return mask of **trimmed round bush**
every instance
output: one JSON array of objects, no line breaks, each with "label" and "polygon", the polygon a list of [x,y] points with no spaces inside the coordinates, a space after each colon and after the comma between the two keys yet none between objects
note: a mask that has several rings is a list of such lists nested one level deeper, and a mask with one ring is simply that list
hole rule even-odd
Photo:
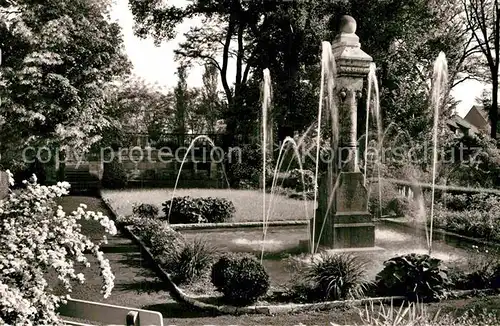
[{"label": "trimmed round bush", "polygon": [[253,257],[249,255],[228,254],[221,257],[218,262],[213,265],[211,276],[212,282],[216,289],[224,295],[224,299],[229,303],[236,306],[243,306],[253,304],[262,296],[266,294],[269,288],[269,277],[262,264]]},{"label": "trimmed round bush", "polygon": [[142,204],[135,204],[133,207],[133,214],[138,217],[143,218],[148,218],[153,219],[158,217],[159,211],[158,207],[154,205],[144,203]]},{"label": "trimmed round bush", "polygon": [[428,255],[411,254],[403,256],[396,257],[384,262],[384,269],[377,275],[376,280],[378,284],[378,289],[382,295],[389,296],[406,296],[409,300],[416,301],[432,301],[441,299],[446,293],[450,285],[447,272],[441,265],[441,259],[432,258]]}]

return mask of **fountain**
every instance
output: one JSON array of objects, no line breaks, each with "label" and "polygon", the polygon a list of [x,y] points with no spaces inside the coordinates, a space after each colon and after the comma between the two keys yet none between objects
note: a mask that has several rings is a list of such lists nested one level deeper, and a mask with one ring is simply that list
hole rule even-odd
[{"label": "fountain", "polygon": [[341,32],[334,41],[332,45],[332,52],[336,59],[337,75],[334,91],[334,107],[338,108],[339,126],[337,134],[339,135],[338,141],[339,149],[335,149],[332,143],[332,152],[336,154],[336,164],[332,164],[322,177],[319,189],[319,197],[316,218],[312,220],[311,237],[315,240],[315,244],[331,249],[350,250],[357,248],[375,249],[375,227],[371,215],[368,211],[368,194],[364,182],[364,175],[360,172],[358,160],[358,125],[357,114],[358,102],[361,98],[364,82],[370,71],[370,66],[373,60],[369,55],[362,51],[356,31],[356,22],[351,16],[343,16],[341,23]]}]

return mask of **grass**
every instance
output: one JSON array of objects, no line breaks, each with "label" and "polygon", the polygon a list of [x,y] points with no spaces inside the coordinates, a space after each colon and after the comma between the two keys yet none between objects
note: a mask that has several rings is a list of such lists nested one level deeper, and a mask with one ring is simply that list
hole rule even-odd
[{"label": "grass", "polygon": [[[262,221],[263,211],[263,206],[262,193],[255,190],[204,189],[177,189],[175,193],[176,197],[188,196],[195,197],[217,197],[226,198],[232,201],[236,209],[235,217],[231,222],[241,222]],[[144,203],[156,205],[162,210],[162,203],[172,198],[173,189],[147,189],[133,190],[130,189],[126,190],[103,190],[102,195],[104,199],[108,200],[119,215],[127,216],[132,214],[132,208],[134,203]],[[301,200],[292,199],[279,195],[275,195],[273,202],[273,208],[270,217],[270,221],[299,220],[304,220],[308,216],[312,218],[314,206],[311,201],[305,202]],[[272,198],[270,194],[266,194],[266,212],[270,205],[268,201]],[[306,215],[305,204],[307,205],[307,213]]]}]

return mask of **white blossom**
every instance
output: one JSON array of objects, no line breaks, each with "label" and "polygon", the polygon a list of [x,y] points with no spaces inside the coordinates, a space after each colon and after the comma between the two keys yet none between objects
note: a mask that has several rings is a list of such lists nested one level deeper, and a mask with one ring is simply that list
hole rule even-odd
[{"label": "white blossom", "polygon": [[[66,294],[59,296],[52,294],[45,277],[49,271],[55,272],[68,294],[72,291],[71,281],[85,282],[84,273],[75,273],[75,263],[91,266],[83,253],[91,251],[97,259],[102,272],[103,280],[102,292],[105,298],[110,295],[114,285],[114,278],[108,261],[99,249],[99,245],[91,242],[85,235],[81,234],[81,227],[77,221],[83,219],[97,219],[108,234],[116,234],[117,230],[113,222],[101,213],[86,211],[87,206],[81,205],[73,214],[65,214],[61,207],[56,205],[55,199],[68,193],[69,184],[63,183],[48,187],[38,185],[36,177],[24,182],[26,188],[18,192],[13,192],[6,200],[0,201],[0,325],[60,325],[61,323],[56,312],[59,304],[67,298]],[[12,174],[7,170],[10,185],[14,184]]]}]

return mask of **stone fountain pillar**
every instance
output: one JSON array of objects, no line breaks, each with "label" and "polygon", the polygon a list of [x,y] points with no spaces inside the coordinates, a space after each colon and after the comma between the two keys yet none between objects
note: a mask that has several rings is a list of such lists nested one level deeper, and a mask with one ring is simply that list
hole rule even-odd
[{"label": "stone fountain pillar", "polygon": [[[315,246],[318,246],[318,237],[320,246],[330,249],[373,248],[375,244],[375,227],[371,215],[368,211],[368,196],[363,174],[359,170],[358,155],[358,128],[357,113],[358,103],[361,99],[364,82],[368,75],[372,59],[369,55],[362,51],[356,31],[356,22],[351,16],[343,16],[341,23],[341,31],[332,44],[332,50],[334,54],[337,66],[337,76],[335,88],[335,100],[339,113],[339,135],[338,150],[335,155],[335,159],[328,169],[320,183],[315,229]],[[326,212],[331,198],[332,199],[331,208]],[[334,186],[337,181],[336,191]]]}]

